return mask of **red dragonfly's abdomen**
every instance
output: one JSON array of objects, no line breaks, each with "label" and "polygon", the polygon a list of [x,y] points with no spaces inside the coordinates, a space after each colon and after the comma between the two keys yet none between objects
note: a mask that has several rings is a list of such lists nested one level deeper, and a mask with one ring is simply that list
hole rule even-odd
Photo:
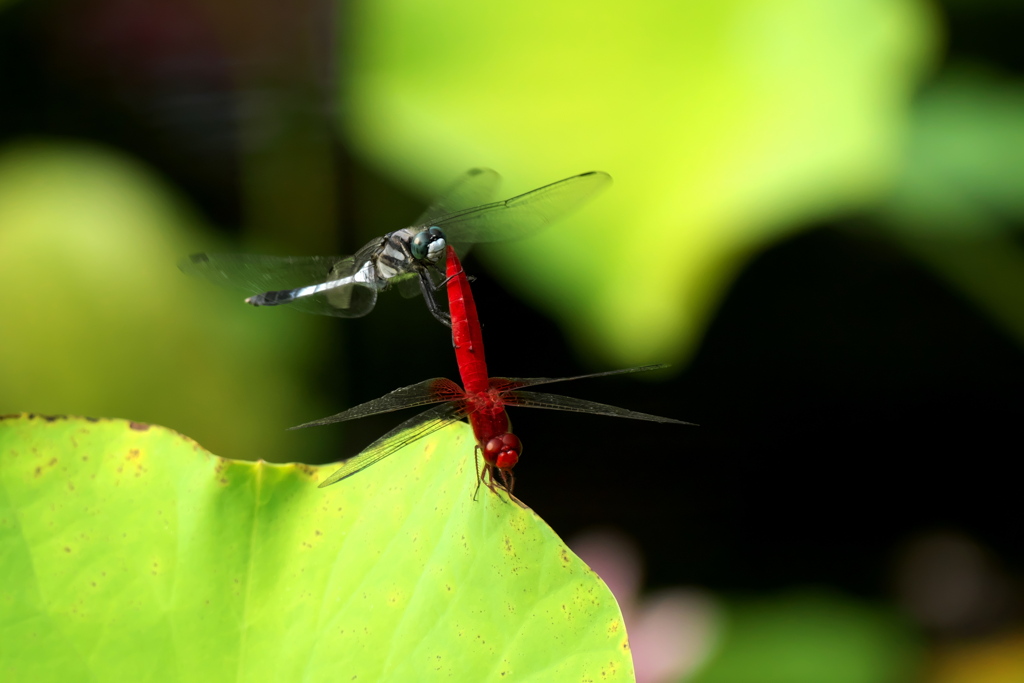
[{"label": "red dragonfly's abdomen", "polygon": [[456,357],[467,398],[473,408],[468,417],[488,468],[495,467],[504,472],[511,469],[517,462],[522,449],[519,439],[510,433],[510,425],[499,390],[493,388],[487,374],[481,328],[469,283],[454,249],[449,246],[448,251],[447,269],[449,306]]},{"label": "red dragonfly's abdomen", "polygon": [[461,264],[453,248],[448,246],[447,268],[449,311],[451,317],[453,342],[463,386],[467,394],[478,395],[488,391],[489,385],[481,330],[473,296]]}]

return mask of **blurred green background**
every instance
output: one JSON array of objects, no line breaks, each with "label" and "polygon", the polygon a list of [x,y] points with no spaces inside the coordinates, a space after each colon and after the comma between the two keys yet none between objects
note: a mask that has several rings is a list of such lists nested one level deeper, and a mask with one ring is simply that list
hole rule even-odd
[{"label": "blurred green background", "polygon": [[495,374],[556,377],[656,361],[674,364],[663,376],[591,382],[565,392],[701,423],[686,431],[561,414],[513,414],[526,448],[516,491],[564,536],[601,524],[628,535],[653,587],[700,586],[714,610],[665,609],[681,628],[675,640],[644,648],[630,627],[640,673],[642,652],[701,654],[640,680],[775,681],[1023,681],[1020,578],[1024,560],[1008,458],[1017,454],[1024,376],[1024,51],[1018,43],[1024,7],[1005,1],[840,0],[835,2],[523,2],[506,6],[457,0],[411,1],[19,0],[0,8],[0,410],[124,417],[173,427],[227,457],[320,462],[344,458],[395,424],[386,416],[347,426],[287,433],[284,429],[432,376],[456,376],[448,335],[417,301],[386,293],[366,319],[338,320],[243,305],[241,296],[184,278],[173,264],[190,251],[344,254],[414,218],[433,195],[470,166],[492,166],[505,176],[505,197],[587,170],[608,171],[616,184],[577,215],[528,240],[479,248],[468,259]]}]

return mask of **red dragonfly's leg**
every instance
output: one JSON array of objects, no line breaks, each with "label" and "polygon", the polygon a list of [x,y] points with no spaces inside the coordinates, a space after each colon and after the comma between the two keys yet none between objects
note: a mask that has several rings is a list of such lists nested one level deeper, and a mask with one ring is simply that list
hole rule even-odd
[{"label": "red dragonfly's leg", "polygon": [[502,487],[511,497],[514,486],[515,480],[514,474],[511,470],[505,469],[498,469],[498,473],[502,481]]},{"label": "red dragonfly's leg", "polygon": [[478,475],[478,480],[477,485],[474,491],[473,500],[476,501],[480,486],[483,482],[484,474],[479,465],[480,461],[480,452],[481,450],[479,444],[476,444],[474,452],[475,471]]},{"label": "red dragonfly's leg", "polygon": [[514,472],[510,469],[505,469],[497,468],[492,466],[492,480],[494,479],[493,470],[496,469],[501,479],[501,484],[497,484],[497,487],[503,489],[506,493],[509,500],[513,501],[523,509],[528,509],[530,508],[513,494],[513,490],[515,482]]},{"label": "red dragonfly's leg", "polygon": [[[475,449],[475,458],[476,470],[478,474],[478,480],[472,500],[476,501],[480,486],[484,485],[501,499],[498,489],[504,490],[508,495],[509,499],[514,501],[525,509],[528,507],[511,493],[511,489],[514,484],[514,477],[509,470],[498,470],[499,474],[502,478],[502,482],[498,482],[494,473],[495,469],[499,469],[484,461],[482,470],[479,466],[481,449],[478,444]],[[506,477],[511,475],[511,483]]]},{"label": "red dragonfly's leg", "polygon": [[[510,469],[504,469],[498,468],[484,461],[484,469],[480,471],[478,480],[477,491],[482,483],[502,500],[499,491],[504,491],[507,495],[507,499],[505,502],[513,501],[523,509],[528,509],[530,508],[512,493],[515,481],[514,474]],[[476,492],[473,499],[476,500]]]}]

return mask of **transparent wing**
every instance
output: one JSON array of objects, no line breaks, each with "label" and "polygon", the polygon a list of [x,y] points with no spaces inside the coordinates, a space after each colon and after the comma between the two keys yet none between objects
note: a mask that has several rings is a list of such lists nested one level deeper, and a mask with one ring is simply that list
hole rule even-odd
[{"label": "transparent wing", "polygon": [[285,290],[326,281],[334,268],[347,259],[337,256],[286,257],[237,254],[212,254],[198,253],[182,258],[178,263],[178,268],[188,275],[205,279],[219,286],[237,289],[251,294],[269,290]]},{"label": "transparent wing", "polygon": [[442,402],[457,401],[465,397],[464,391],[455,383],[445,378],[435,378],[412,385],[397,389],[383,396],[364,403],[334,415],[289,428],[294,429],[325,425],[408,408]]},{"label": "transparent wing", "polygon": [[357,455],[343,462],[340,467],[318,486],[321,488],[326,487],[352,475],[374,464],[414,442],[466,416],[464,406],[456,403],[446,403],[433,407],[402,423],[371,444]]},{"label": "transparent wing", "polygon": [[363,276],[361,281],[331,287],[324,284],[354,277],[364,267],[369,256],[381,242],[377,239],[362,248],[357,255],[349,257],[325,256],[301,257],[283,257],[236,254],[194,254],[180,260],[178,267],[187,274],[203,278],[218,285],[252,293],[246,302],[258,306],[287,304],[289,308],[312,313],[340,317],[361,317],[374,308],[379,285],[372,273]]},{"label": "transparent wing", "polygon": [[576,210],[611,183],[611,176],[602,172],[590,172],[562,180],[507,200],[463,210],[444,216],[430,223],[444,229],[450,242],[460,245],[521,238],[533,233]]},{"label": "transparent wing", "polygon": [[[392,283],[396,284],[398,290],[404,298],[414,298],[422,294],[419,273],[414,273],[407,275],[402,275],[391,279]],[[430,279],[428,272],[427,275],[428,279]]]},{"label": "transparent wing", "polygon": [[490,387],[500,391],[507,391],[524,387],[568,381],[642,372],[661,369],[670,367],[664,363],[643,366],[561,378],[515,378],[495,377],[490,379]]},{"label": "transparent wing", "polygon": [[522,391],[512,391],[502,395],[502,402],[508,406],[541,408],[625,418],[672,424],[692,425],[692,423],[630,410],[605,404],[569,397],[536,392]]},{"label": "transparent wing", "polygon": [[490,169],[482,168],[476,168],[470,170],[458,179],[435,200],[413,224],[417,226],[432,225],[438,219],[465,209],[487,203],[492,200],[501,182],[500,174]]}]

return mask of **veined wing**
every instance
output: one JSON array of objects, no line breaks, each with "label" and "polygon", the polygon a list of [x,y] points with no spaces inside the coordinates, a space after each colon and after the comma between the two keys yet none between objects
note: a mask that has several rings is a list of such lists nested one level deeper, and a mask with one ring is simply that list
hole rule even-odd
[{"label": "veined wing", "polygon": [[456,401],[464,397],[465,393],[457,384],[445,378],[435,378],[395,390],[383,396],[361,404],[337,414],[289,428],[294,429],[330,424],[434,403]]},{"label": "veined wing", "polygon": [[434,201],[412,225],[419,226],[427,226],[434,225],[436,220],[451,214],[492,201],[501,181],[500,175],[491,169],[476,168],[468,171],[437,197]]},{"label": "veined wing", "polygon": [[188,275],[199,277],[218,285],[251,293],[270,290],[283,290],[326,281],[330,273],[346,257],[334,256],[287,257],[238,254],[214,254],[198,253],[182,258],[178,263],[178,268]]},{"label": "veined wing", "polygon": [[611,183],[611,177],[606,173],[595,171],[571,177],[509,199],[459,211],[449,214],[429,223],[438,226],[446,232],[449,242],[458,245],[490,242],[524,237],[567,215],[578,208]]},{"label": "veined wing", "polygon": [[460,403],[447,403],[431,408],[405,421],[375,441],[357,455],[342,462],[340,467],[318,486],[321,488],[333,484],[358,472],[374,464],[414,442],[460,419],[465,416],[465,406]]},{"label": "veined wing", "polygon": [[601,372],[569,377],[555,378],[516,378],[494,377],[490,379],[490,387],[502,392],[525,387],[568,381],[642,372],[668,368],[667,364],[653,364],[649,365]]},{"label": "veined wing", "polygon": [[375,304],[377,289],[372,272],[367,272],[366,253],[376,241],[351,257],[323,256],[301,257],[284,257],[237,254],[194,254],[179,260],[178,267],[186,274],[203,278],[220,286],[237,289],[252,294],[246,301],[255,305],[269,305],[288,304],[289,308],[312,313],[344,317],[359,317],[368,313]]},{"label": "veined wing", "polygon": [[565,396],[526,391],[511,391],[502,395],[502,402],[507,406],[542,408],[633,419],[672,424],[693,425],[693,423],[649,414],[600,403]]}]

